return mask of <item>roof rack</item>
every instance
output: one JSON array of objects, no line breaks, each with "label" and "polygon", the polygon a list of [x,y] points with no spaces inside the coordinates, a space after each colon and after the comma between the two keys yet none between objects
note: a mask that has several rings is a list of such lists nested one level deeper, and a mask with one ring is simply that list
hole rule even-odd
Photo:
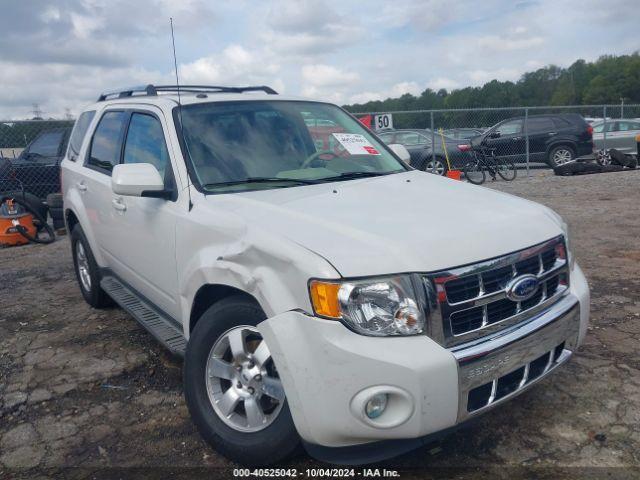
[{"label": "roof rack", "polygon": [[97,100],[98,102],[107,100],[109,98],[125,98],[135,96],[157,96],[159,92],[194,93],[241,93],[253,91],[261,91],[271,95],[277,95],[277,92],[269,86],[256,86],[236,87],[218,86],[196,85],[155,85],[149,84],[145,86],[138,86],[130,87],[114,91],[102,93]]}]

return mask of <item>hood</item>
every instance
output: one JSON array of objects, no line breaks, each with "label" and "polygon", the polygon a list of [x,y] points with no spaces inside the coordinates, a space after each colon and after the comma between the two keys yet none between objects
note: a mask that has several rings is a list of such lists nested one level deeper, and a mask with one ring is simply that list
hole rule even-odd
[{"label": "hood", "polygon": [[511,195],[418,171],[385,176],[324,184],[223,195],[206,196],[206,201],[239,215],[250,225],[268,230],[270,234],[283,236],[325,258],[344,278],[406,272],[427,272],[447,269],[495,257],[542,242],[563,233],[557,215],[546,207]]}]

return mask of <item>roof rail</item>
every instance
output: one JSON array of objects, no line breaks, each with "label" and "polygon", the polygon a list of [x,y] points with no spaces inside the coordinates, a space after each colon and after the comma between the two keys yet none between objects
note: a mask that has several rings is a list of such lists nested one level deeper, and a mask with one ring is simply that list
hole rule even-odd
[{"label": "roof rail", "polygon": [[262,91],[271,95],[277,95],[277,92],[269,86],[254,86],[238,87],[195,85],[155,85],[149,84],[145,86],[136,86],[110,92],[101,93],[97,101],[104,101],[109,97],[122,98],[131,97],[135,94],[140,94],[140,96],[156,96],[160,92],[213,93],[241,93],[253,91]]}]

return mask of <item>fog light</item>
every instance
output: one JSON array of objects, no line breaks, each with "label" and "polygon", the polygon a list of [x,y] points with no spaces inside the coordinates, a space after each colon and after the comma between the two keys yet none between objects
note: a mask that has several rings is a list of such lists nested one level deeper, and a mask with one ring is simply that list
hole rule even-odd
[{"label": "fog light", "polygon": [[375,395],[369,399],[365,406],[365,412],[368,418],[373,419],[380,417],[383,413],[387,405],[388,395],[385,393]]}]

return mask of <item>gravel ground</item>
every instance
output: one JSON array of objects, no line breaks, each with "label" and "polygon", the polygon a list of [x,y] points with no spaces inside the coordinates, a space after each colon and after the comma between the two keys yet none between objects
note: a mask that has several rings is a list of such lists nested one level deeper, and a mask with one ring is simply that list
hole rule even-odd
[{"label": "gravel ground", "polygon": [[[215,453],[200,438],[190,420],[182,395],[181,362],[169,356],[136,322],[118,308],[94,311],[83,302],[72,270],[68,238],[62,237],[53,245],[0,249],[0,478],[99,478],[232,477],[234,465]],[[636,209],[640,202],[640,171],[562,178],[545,171],[512,183],[496,182],[488,186],[554,207],[570,224],[575,254],[592,287],[592,323],[585,345],[566,367],[508,404],[484,415],[478,422],[435,443],[377,467],[397,470],[402,478],[604,478],[640,478],[640,361],[638,354],[640,335],[640,218]],[[308,468],[328,467],[302,454],[284,467],[296,468],[301,475]],[[368,472],[357,468],[356,477]]]}]

